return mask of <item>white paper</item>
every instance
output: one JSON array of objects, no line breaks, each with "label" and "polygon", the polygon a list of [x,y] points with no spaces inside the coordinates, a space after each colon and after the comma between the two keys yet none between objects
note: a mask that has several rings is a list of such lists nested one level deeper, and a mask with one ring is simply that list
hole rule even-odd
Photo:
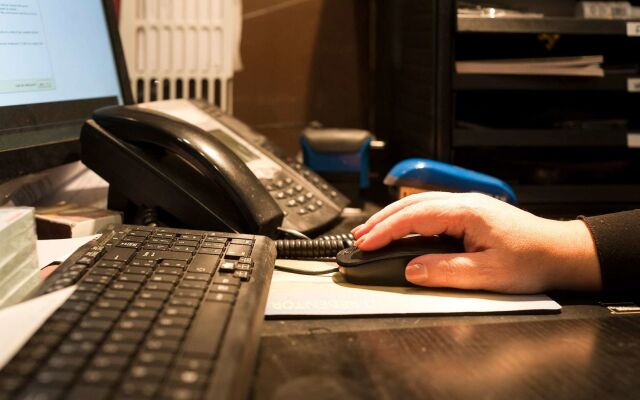
[{"label": "white paper", "polygon": [[38,264],[40,269],[52,263],[64,261],[80,247],[88,242],[101,236],[98,234],[96,235],[92,235],[73,238],[61,239],[39,240],[37,242]]},{"label": "white paper", "polygon": [[6,364],[20,349],[46,320],[54,312],[69,298],[76,288],[76,286],[72,286],[67,288],[41,296],[31,300],[0,310],[0,326],[4,327],[0,332],[0,369],[2,369]]},{"label": "white paper", "polygon": [[[559,311],[562,307],[546,295],[506,295],[481,292],[404,287],[363,286],[346,283],[339,273],[316,276],[296,274],[275,270],[265,312],[266,316],[320,316],[355,315],[427,314],[482,313],[496,313],[530,311]],[[335,263],[311,261],[277,260],[275,264],[287,267],[299,267],[320,270],[336,267]]]}]

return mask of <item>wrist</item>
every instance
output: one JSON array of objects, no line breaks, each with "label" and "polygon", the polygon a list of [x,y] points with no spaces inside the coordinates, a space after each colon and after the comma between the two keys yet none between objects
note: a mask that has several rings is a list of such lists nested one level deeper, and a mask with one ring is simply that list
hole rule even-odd
[{"label": "wrist", "polygon": [[598,291],[602,288],[600,268],[594,241],[588,228],[585,223],[579,220],[571,221],[554,221],[556,227],[552,230],[558,234],[553,241],[552,259],[558,260],[550,266],[549,289],[588,291]]}]

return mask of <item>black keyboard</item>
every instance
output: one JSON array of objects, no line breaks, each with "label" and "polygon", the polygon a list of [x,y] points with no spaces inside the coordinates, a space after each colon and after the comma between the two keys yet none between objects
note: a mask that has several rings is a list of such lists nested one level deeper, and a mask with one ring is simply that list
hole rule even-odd
[{"label": "black keyboard", "polygon": [[137,226],[109,226],[100,238],[80,248],[47,279],[37,294],[50,292],[73,285],[78,287],[71,296],[39,329],[0,373],[0,399],[140,399],[150,398],[167,399],[221,399],[246,397],[251,381],[268,289],[275,260],[275,246],[270,239],[259,236]]}]

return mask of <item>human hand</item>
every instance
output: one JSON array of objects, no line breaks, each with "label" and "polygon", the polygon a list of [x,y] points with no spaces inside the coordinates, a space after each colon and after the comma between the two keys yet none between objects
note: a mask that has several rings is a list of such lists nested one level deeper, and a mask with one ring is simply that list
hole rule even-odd
[{"label": "human hand", "polygon": [[421,286],[485,290],[508,293],[536,293],[554,289],[569,290],[600,290],[602,286],[598,260],[592,237],[586,225],[581,221],[559,221],[542,218],[488,196],[475,193],[427,192],[409,196],[389,205],[352,231],[357,240],[355,245],[366,252],[383,247],[392,241],[413,233],[425,236],[443,234],[463,239],[466,253],[456,254],[429,254],[418,257],[409,262],[404,273],[408,281]]}]

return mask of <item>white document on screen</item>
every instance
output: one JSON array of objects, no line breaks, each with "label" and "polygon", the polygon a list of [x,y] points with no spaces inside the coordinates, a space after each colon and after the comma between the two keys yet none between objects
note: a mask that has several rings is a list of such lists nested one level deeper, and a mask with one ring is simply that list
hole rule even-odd
[{"label": "white document on screen", "polygon": [[[457,314],[488,313],[557,312],[561,311],[561,306],[546,295],[508,295],[479,292],[411,287],[362,286],[346,283],[338,273],[315,276],[295,274],[276,270],[273,275],[265,316],[326,316],[361,315]],[[313,261],[285,260],[277,260],[276,265],[293,268],[307,268],[313,270],[320,270],[336,267],[336,263]]]}]

